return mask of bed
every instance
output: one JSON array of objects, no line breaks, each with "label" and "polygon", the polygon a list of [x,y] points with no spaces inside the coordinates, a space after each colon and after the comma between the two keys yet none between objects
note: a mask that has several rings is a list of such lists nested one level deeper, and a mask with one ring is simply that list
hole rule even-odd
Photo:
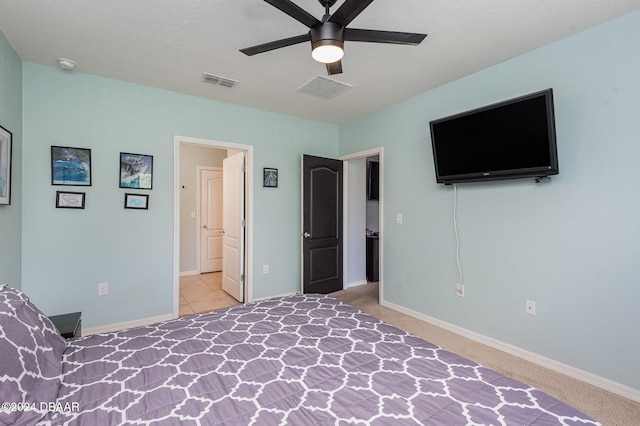
[{"label": "bed", "polygon": [[61,339],[52,323],[19,291],[4,286],[0,291],[0,403],[0,424],[87,425],[354,425],[598,425],[584,414],[537,389],[507,377],[385,323],[327,295],[305,295],[276,298],[118,332],[97,334],[68,341]]}]

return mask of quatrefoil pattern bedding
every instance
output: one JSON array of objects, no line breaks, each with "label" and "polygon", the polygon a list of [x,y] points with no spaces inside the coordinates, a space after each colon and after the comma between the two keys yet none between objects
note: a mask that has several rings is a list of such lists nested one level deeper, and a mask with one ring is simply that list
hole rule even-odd
[{"label": "quatrefoil pattern bedding", "polygon": [[[9,425],[18,424],[31,425],[38,421],[46,412],[40,409],[40,402],[55,401],[61,384],[62,358],[66,345],[53,324],[29,299],[24,293],[3,284],[0,287],[0,401],[3,405],[0,411],[0,425]],[[28,405],[34,409],[22,410],[12,409],[19,403]]]},{"label": "quatrefoil pattern bedding", "polygon": [[193,425],[200,424],[251,425],[401,425],[592,425],[597,423],[574,409],[544,393],[399,330],[328,296],[309,295],[273,299],[115,333],[101,334],[70,341],[63,358],[63,374],[57,401],[63,404],[77,403],[79,411],[54,411],[42,420],[44,424],[98,425]]}]

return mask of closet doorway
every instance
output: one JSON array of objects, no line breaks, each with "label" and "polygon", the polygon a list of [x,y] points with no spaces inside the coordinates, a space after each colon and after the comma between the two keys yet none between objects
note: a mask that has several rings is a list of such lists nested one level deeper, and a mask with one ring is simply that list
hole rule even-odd
[{"label": "closet doorway", "polygon": [[[383,147],[369,150],[339,157],[339,159],[344,161],[345,167],[344,197],[345,201],[344,218],[344,289],[363,286],[361,290],[372,285],[376,288],[378,303],[383,304],[383,268],[384,264],[383,245],[383,207],[384,203],[383,166]],[[372,169],[376,169],[374,175],[370,174]],[[370,167],[371,162],[375,162],[374,168]]]}]

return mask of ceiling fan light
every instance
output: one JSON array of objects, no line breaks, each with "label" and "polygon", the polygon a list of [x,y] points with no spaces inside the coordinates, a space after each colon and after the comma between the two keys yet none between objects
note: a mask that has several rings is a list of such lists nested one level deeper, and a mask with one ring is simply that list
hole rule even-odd
[{"label": "ceiling fan light", "polygon": [[321,24],[317,25],[310,29],[310,34],[312,53],[312,57],[317,61],[323,63],[333,63],[341,60],[344,54],[343,48],[344,44],[344,28],[338,24],[333,22],[328,21]]},{"label": "ceiling fan light", "polygon": [[316,46],[312,51],[312,55],[313,59],[319,62],[324,63],[333,63],[341,60],[344,54],[342,47],[334,44],[323,44],[325,45]]}]

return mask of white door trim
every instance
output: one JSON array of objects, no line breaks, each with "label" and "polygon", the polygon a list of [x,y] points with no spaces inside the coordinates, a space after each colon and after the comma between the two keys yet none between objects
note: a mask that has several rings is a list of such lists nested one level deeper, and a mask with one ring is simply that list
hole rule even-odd
[{"label": "white door trim", "polygon": [[178,318],[179,312],[180,253],[180,145],[185,144],[198,145],[221,149],[232,149],[246,151],[245,197],[246,221],[245,240],[246,238],[245,255],[245,302],[253,301],[253,183],[253,146],[228,142],[174,135],[174,226],[173,263],[173,317]]},{"label": "white door trim", "polygon": [[384,281],[384,263],[383,242],[385,237],[383,216],[384,210],[384,166],[383,147],[379,147],[347,155],[340,156],[339,159],[345,162],[343,182],[343,204],[344,208],[343,213],[343,288],[347,289],[348,279],[348,198],[348,180],[349,178],[348,165],[349,160],[361,159],[377,155],[379,156],[379,239],[379,304],[384,305],[383,293]]},{"label": "white door trim", "polygon": [[202,269],[201,266],[201,237],[202,239],[201,230],[202,223],[201,206],[202,199],[201,194],[201,175],[202,170],[222,171],[222,167],[210,166],[196,166],[197,182],[197,187],[196,192],[197,202],[196,200],[197,207],[196,218],[198,231],[196,245],[197,243],[196,251],[197,261],[196,265],[197,269],[197,274],[201,274]]}]

